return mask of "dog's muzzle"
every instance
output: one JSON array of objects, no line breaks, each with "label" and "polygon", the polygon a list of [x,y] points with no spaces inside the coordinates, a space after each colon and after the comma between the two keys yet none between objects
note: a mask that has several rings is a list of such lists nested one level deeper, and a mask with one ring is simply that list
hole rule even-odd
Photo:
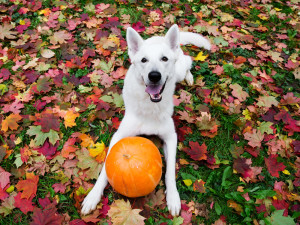
[{"label": "dog's muzzle", "polygon": [[146,88],[145,92],[147,92],[149,94],[150,98],[151,101],[156,103],[161,101],[162,99],[162,94],[164,90],[167,80],[167,78],[165,82],[163,85],[154,84],[150,84],[146,86]]}]

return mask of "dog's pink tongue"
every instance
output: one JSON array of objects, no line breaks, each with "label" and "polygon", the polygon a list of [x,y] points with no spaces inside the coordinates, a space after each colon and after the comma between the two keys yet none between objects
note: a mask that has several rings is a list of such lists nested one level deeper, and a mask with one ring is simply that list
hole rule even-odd
[{"label": "dog's pink tongue", "polygon": [[162,86],[160,85],[149,85],[147,86],[145,91],[149,94],[156,95],[154,94],[159,94],[161,90]]}]

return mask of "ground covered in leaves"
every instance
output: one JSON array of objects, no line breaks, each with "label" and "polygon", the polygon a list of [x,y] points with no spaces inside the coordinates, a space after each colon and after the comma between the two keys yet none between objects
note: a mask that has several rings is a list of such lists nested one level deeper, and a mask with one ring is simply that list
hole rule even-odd
[{"label": "ground covered in leaves", "polygon": [[[130,0],[106,1],[67,0],[0,0],[0,220],[0,224],[132,224],[134,220],[139,224],[292,224],[299,223],[300,148],[299,97],[299,10],[297,0],[210,0],[190,1],[166,0],[145,2]],[[87,216],[80,216],[80,206],[83,199],[92,187],[101,168],[111,136],[117,130],[124,113],[121,91],[124,77],[129,66],[125,33],[127,27],[132,26],[145,38],[154,35],[163,35],[174,22],[178,24],[181,30],[200,33],[207,37],[213,45],[211,53],[190,45],[182,48],[195,59],[192,70],[195,80],[194,87],[178,84],[174,97],[175,107],[174,118],[178,132],[177,185],[182,201],[182,209],[179,218],[170,216],[166,207],[164,182],[160,183],[154,192],[148,196],[136,199],[127,199],[107,187],[102,201],[94,212]],[[158,139],[153,139],[160,148]]]}]

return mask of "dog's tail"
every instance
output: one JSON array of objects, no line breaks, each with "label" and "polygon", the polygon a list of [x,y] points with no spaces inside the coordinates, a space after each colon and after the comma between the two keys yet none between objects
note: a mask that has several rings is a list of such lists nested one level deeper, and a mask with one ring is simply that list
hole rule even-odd
[{"label": "dog's tail", "polygon": [[185,45],[190,44],[194,45],[198,47],[202,47],[208,50],[212,49],[211,48],[211,45],[209,41],[205,38],[202,35],[190,32],[180,32],[180,44]]}]

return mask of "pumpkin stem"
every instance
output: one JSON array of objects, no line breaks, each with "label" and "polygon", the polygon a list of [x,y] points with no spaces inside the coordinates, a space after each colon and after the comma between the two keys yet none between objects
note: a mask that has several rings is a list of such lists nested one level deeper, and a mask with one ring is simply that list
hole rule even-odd
[{"label": "pumpkin stem", "polygon": [[129,159],[131,156],[128,154],[123,154],[123,156],[127,159]]}]

